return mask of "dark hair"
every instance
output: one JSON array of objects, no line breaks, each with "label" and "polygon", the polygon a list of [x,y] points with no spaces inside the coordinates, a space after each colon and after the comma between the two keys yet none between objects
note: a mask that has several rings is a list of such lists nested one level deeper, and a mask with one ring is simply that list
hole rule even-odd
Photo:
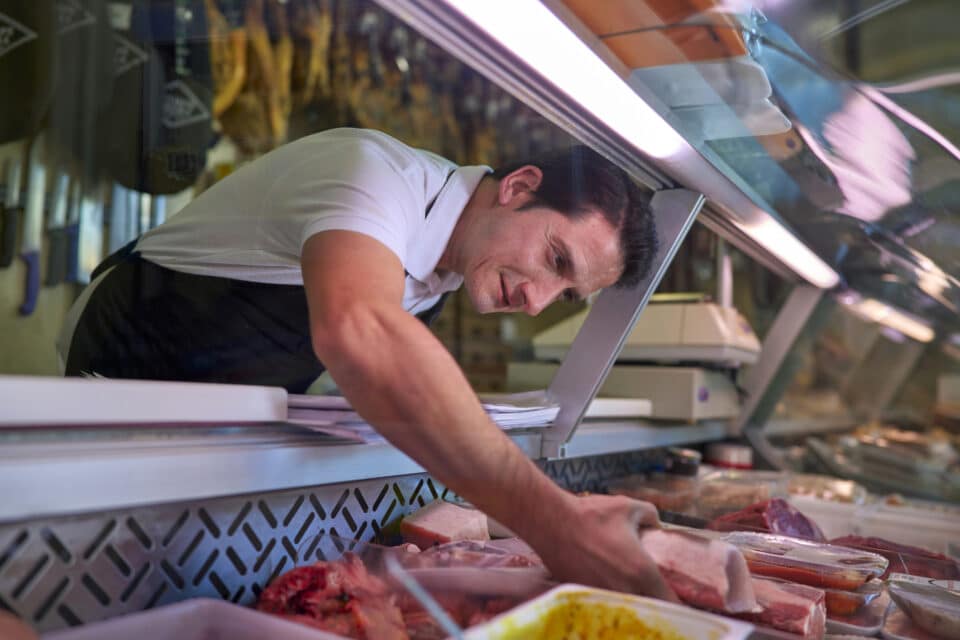
[{"label": "dark hair", "polygon": [[658,247],[658,240],[653,216],[647,204],[647,197],[623,170],[592,149],[583,145],[577,145],[568,149],[553,153],[544,158],[512,163],[494,172],[493,177],[500,179],[526,164],[541,168],[543,178],[531,201],[522,208],[548,207],[575,219],[598,210],[620,233],[620,246],[624,261],[624,270],[614,286],[618,288],[626,288],[634,286],[649,273]]}]

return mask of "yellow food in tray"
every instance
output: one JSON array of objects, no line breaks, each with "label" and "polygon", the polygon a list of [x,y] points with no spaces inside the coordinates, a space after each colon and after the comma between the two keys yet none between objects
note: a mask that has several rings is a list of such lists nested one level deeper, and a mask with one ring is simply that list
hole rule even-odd
[{"label": "yellow food in tray", "polygon": [[469,640],[744,640],[749,634],[753,626],[741,622],[725,619],[679,605],[656,600],[574,585],[561,585],[532,601],[500,616],[490,622],[468,630],[464,636]]},{"label": "yellow food in tray", "polygon": [[598,603],[585,604],[572,598],[563,598],[544,618],[533,625],[520,629],[514,634],[508,633],[502,636],[503,640],[548,640],[619,640],[623,639],[652,640],[686,640],[686,637],[680,634],[665,621],[653,622],[641,620],[636,611],[620,606],[614,606]]}]

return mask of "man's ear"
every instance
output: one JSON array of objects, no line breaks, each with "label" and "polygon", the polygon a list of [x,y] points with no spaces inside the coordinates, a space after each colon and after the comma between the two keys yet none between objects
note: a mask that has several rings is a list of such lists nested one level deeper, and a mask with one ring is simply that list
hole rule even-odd
[{"label": "man's ear", "polygon": [[502,178],[499,185],[498,204],[502,206],[508,206],[512,204],[521,205],[530,199],[530,195],[538,189],[542,180],[542,172],[540,168],[533,165],[524,165]]}]

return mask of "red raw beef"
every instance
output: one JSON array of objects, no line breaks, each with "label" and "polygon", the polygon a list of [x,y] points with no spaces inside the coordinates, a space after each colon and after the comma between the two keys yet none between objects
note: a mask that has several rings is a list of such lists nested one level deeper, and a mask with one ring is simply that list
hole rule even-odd
[{"label": "red raw beef", "polygon": [[937,579],[960,579],[960,567],[957,562],[946,556],[921,548],[900,544],[881,538],[850,535],[831,540],[831,544],[839,545],[874,552],[887,558],[889,562],[888,569],[881,577],[882,580],[892,573],[901,573]]},{"label": "red raw beef", "polygon": [[353,554],[347,554],[337,562],[321,562],[291,570],[274,580],[262,593],[256,606],[257,610],[277,615],[323,630],[359,640],[408,640],[400,610],[394,602],[394,597],[385,583],[368,573],[361,560]]},{"label": "red raw beef", "polygon": [[823,590],[803,585],[773,581],[754,577],[752,581],[760,612],[735,616],[754,622],[808,638],[823,638],[826,621],[825,594]]},{"label": "red raw beef", "polygon": [[721,531],[761,531],[824,542],[826,538],[818,526],[784,499],[773,498],[749,506],[739,511],[720,516],[709,523],[708,528]]}]

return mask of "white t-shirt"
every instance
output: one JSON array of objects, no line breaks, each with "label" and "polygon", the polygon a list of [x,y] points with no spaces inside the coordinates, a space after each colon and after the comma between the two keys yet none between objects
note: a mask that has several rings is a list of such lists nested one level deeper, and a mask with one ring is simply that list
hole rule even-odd
[{"label": "white t-shirt", "polygon": [[[145,259],[178,272],[266,283],[303,285],[300,258],[304,242],[315,233],[330,230],[348,230],[363,233],[381,242],[398,256],[406,271],[403,307],[414,315],[433,307],[444,292],[458,289],[463,276],[450,272],[441,277],[434,272],[462,210],[490,168],[483,166],[460,167],[433,153],[409,147],[380,131],[340,128],[311,135],[276,149],[215,184],[161,226],[145,234],[135,246]],[[56,343],[62,372],[74,330],[88,299],[109,270],[90,283],[69,311]]]},{"label": "white t-shirt", "polygon": [[403,307],[414,314],[432,307],[442,293],[457,289],[462,283],[461,275],[450,273],[441,278],[434,272],[461,212],[481,180],[492,169],[481,166],[460,167],[435,154],[410,147],[381,132],[363,129],[339,128],[311,135],[279,148],[221,180],[161,226],[142,236],[136,248],[146,260],[180,272],[266,283],[303,285],[300,261],[302,246],[311,235],[328,230],[348,230],[363,233],[381,242],[396,254],[407,272]]}]

